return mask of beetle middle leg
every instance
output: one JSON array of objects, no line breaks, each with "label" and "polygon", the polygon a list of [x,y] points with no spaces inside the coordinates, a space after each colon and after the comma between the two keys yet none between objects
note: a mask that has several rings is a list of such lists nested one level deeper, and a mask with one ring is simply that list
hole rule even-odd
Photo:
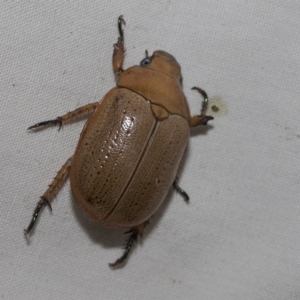
[{"label": "beetle middle leg", "polygon": [[190,201],[189,200],[189,197],[187,193],[178,185],[177,178],[176,178],[173,183],[173,188],[183,197],[186,202]]},{"label": "beetle middle leg", "polygon": [[51,210],[52,210],[50,202],[58,192],[62,186],[69,174],[71,166],[72,158],[71,156],[61,168],[45,193],[41,197],[40,201],[38,202],[33,214],[32,219],[28,227],[24,231],[25,235],[29,234],[36,222],[39,215],[40,211],[44,206],[48,205],[50,209]]},{"label": "beetle middle leg", "polygon": [[123,71],[124,51],[125,53],[124,42],[124,33],[122,28],[122,24],[126,24],[124,20],[122,14],[118,19],[118,25],[119,35],[120,35],[116,44],[113,45],[114,49],[113,56],[113,66],[114,72],[117,76],[121,74]]},{"label": "beetle middle leg", "polygon": [[67,122],[72,121],[80,117],[89,113],[93,112],[99,103],[100,102],[94,102],[96,103],[91,103],[78,108],[62,116],[58,117],[55,119],[40,122],[28,127],[28,130],[35,129],[39,127],[41,127],[51,125],[59,125],[59,131],[63,124]]},{"label": "beetle middle leg", "polygon": [[125,233],[132,233],[127,241],[123,255],[113,263],[109,263],[109,265],[110,267],[114,267],[120,264],[125,261],[133,245],[137,240],[138,236],[142,236],[143,234],[143,232],[146,226],[149,222],[149,220],[148,220],[143,223],[132,228],[127,232]]}]

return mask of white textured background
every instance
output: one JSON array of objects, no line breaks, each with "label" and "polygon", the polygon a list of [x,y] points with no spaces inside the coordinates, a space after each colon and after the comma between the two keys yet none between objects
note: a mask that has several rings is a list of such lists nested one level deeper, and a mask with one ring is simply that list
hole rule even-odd
[{"label": "white textured background", "polygon": [[[300,1],[219,1],[203,0],[187,1],[109,1],[0,1],[0,78],[0,136],[1,140],[0,175],[1,215],[0,238],[0,299],[223,299],[300,299],[300,201],[299,197],[300,139]],[[151,53],[158,48],[172,53],[182,66],[184,88],[194,115],[200,108],[200,97],[189,89],[196,84],[205,89],[214,101],[220,100],[220,113],[216,115],[211,128],[204,134],[199,130],[193,130],[184,165],[180,174],[180,184],[190,194],[191,202],[187,206],[177,193],[170,191],[165,203],[156,215],[124,267],[111,271],[107,264],[120,256],[124,238],[122,231],[102,229],[88,220],[73,203],[69,185],[67,183],[53,203],[53,213],[44,210],[29,243],[23,238],[23,228],[27,226],[37,201],[59,168],[73,152],[84,121],[67,125],[59,132],[53,127],[34,133],[27,132],[26,128],[34,123],[58,116],[87,103],[97,101],[115,84],[111,66],[112,44],[116,42],[118,35],[116,21],[122,13],[127,23],[125,30],[126,58],[125,67],[140,63],[146,48]]]}]

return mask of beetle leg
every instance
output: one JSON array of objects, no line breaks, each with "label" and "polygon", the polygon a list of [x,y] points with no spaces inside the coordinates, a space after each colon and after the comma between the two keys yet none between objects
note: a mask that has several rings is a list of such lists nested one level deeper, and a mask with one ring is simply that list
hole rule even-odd
[{"label": "beetle leg", "polygon": [[116,44],[113,45],[114,49],[113,56],[113,66],[114,72],[117,76],[121,74],[123,71],[124,51],[125,53],[124,44],[124,33],[122,28],[122,24],[126,24],[124,20],[122,14],[118,19],[118,25],[119,35],[120,35]]},{"label": "beetle leg", "polygon": [[179,186],[177,182],[177,178],[176,178],[173,183],[173,186],[176,191],[181,194],[181,195],[187,203],[189,201],[189,197],[187,193]]},{"label": "beetle leg", "polygon": [[202,106],[200,115],[197,115],[191,118],[189,122],[190,127],[194,127],[200,125],[207,125],[208,121],[212,120],[214,118],[211,116],[206,116],[205,113],[206,110],[208,105],[208,97],[205,91],[201,89],[198,87],[193,87],[192,90],[196,90],[202,95],[204,99],[202,103]]},{"label": "beetle leg", "polygon": [[27,130],[35,129],[41,127],[49,125],[59,125],[59,131],[63,124],[69,121],[72,121],[80,117],[89,113],[93,112],[99,103],[100,102],[94,102],[96,103],[91,103],[78,108],[64,115],[51,120],[39,122],[29,127],[28,128]]},{"label": "beetle leg", "polygon": [[134,227],[126,233],[132,233],[127,241],[123,255],[113,263],[109,263],[110,268],[111,267],[114,267],[120,264],[126,260],[130,251],[133,246],[134,242],[137,241],[138,235],[142,236],[143,234],[143,232],[146,226],[149,222],[149,220],[148,220],[143,223]]},{"label": "beetle leg", "polygon": [[47,190],[43,195],[37,205],[35,209],[33,214],[32,219],[28,227],[24,231],[25,235],[27,235],[31,231],[35,224],[39,215],[40,210],[45,206],[48,205],[50,209],[51,210],[52,210],[50,202],[58,192],[62,186],[62,185],[65,181],[70,171],[72,159],[72,157],[71,156],[61,168]]},{"label": "beetle leg", "polygon": [[137,240],[138,236],[138,232],[139,231],[131,229],[133,230],[129,231],[132,233],[126,244],[125,250],[122,256],[113,263],[109,263],[110,268],[111,267],[114,267],[119,264],[123,262],[127,257],[135,241]]}]

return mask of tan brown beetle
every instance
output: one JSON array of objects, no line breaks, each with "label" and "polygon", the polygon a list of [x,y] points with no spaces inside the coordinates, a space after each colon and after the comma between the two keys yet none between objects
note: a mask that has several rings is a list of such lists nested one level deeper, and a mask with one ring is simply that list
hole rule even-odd
[{"label": "tan brown beetle", "polygon": [[163,51],[155,51],[150,58],[146,50],[146,56],[139,65],[123,70],[124,48],[124,39],[122,25],[124,21],[121,15],[118,20],[119,37],[118,42],[114,45],[113,62],[114,71],[117,77],[117,86],[111,90],[98,102],[86,105],[55,119],[41,122],[29,127],[29,130],[48,125],[56,125],[60,127],[67,121],[71,121],[84,114],[93,112],[87,121],[81,134],[75,153],[62,167],[53,181],[36,206],[31,222],[25,231],[25,235],[31,231],[38,217],[40,210],[47,205],[51,208],[50,202],[57,193],[65,180],[70,174],[71,188],[75,199],[80,206],[92,220],[99,222],[105,227],[113,227],[130,228],[131,235],[128,241],[123,255],[109,266],[114,266],[123,262],[127,257],[133,244],[142,233],[149,219],[161,205],[171,185],[188,201],[188,196],[178,185],[176,181],[176,175],[190,135],[190,127],[205,125],[214,118],[205,115],[208,99],[206,93],[199,88],[194,87],[204,98],[200,115],[191,117],[188,104],[182,89],[181,67],[173,56]]}]

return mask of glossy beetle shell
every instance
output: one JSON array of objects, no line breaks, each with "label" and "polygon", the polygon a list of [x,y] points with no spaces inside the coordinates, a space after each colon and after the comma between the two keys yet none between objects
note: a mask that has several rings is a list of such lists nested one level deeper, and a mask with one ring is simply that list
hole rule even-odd
[{"label": "glossy beetle shell", "polygon": [[190,129],[188,121],[190,117],[189,108],[180,83],[180,66],[172,56],[162,51],[155,51],[152,57],[152,62],[149,67],[135,66],[124,71],[120,76],[117,86],[108,92],[100,102],[95,111],[85,125],[73,158],[70,176],[72,192],[77,202],[93,220],[102,222],[104,226],[131,227],[140,224],[149,219],[161,204],[174,180],[189,138]]}]

